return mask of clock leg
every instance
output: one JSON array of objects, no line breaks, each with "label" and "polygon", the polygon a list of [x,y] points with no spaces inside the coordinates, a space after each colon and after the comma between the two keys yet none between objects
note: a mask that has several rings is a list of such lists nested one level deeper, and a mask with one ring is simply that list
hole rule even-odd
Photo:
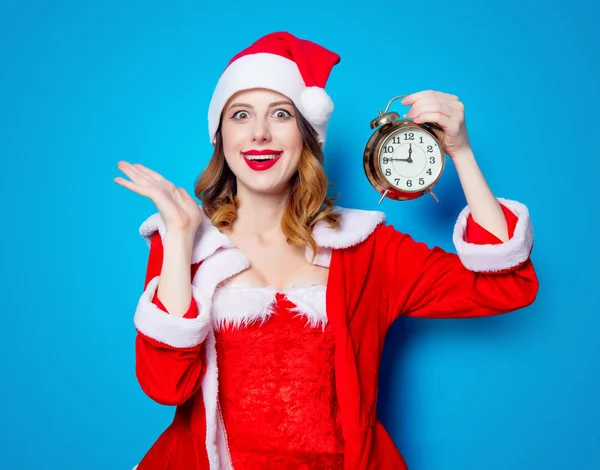
[{"label": "clock leg", "polygon": [[439,201],[435,195],[430,188],[429,190],[428,188],[428,191],[432,197],[433,197],[435,201],[439,203]]},{"label": "clock leg", "polygon": [[386,196],[389,191],[389,189],[386,189],[386,190],[383,194],[378,203],[379,204],[381,203]]}]

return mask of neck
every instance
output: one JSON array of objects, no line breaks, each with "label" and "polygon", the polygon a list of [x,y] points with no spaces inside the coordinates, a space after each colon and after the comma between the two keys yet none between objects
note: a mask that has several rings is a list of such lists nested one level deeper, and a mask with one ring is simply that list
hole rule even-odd
[{"label": "neck", "polygon": [[241,185],[238,185],[238,190],[237,195],[239,203],[236,220],[232,228],[232,232],[245,236],[256,236],[262,238],[270,238],[281,234],[281,221],[283,217],[289,196],[289,189],[283,192],[270,194],[258,193],[249,191]]}]

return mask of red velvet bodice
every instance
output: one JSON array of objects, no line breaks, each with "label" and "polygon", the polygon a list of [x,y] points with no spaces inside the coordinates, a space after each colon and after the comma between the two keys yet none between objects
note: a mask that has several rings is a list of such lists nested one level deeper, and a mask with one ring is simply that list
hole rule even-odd
[{"label": "red velvet bodice", "polygon": [[[304,469],[314,468],[334,470],[343,469],[343,438],[339,420],[335,388],[334,361],[334,341],[330,325],[311,326],[307,318],[285,294],[276,293],[269,307],[269,313],[242,325],[235,326],[225,323],[215,332],[219,375],[219,398],[231,456],[235,470]],[[255,296],[261,289],[257,288],[235,292],[229,295]]]}]

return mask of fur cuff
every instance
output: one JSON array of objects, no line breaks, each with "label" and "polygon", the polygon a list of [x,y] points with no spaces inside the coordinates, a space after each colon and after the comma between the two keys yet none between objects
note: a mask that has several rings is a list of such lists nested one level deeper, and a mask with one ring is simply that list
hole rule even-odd
[{"label": "fur cuff", "polygon": [[176,317],[161,310],[151,302],[157,288],[160,277],[159,275],[150,281],[138,303],[134,318],[134,323],[137,330],[147,336],[175,348],[184,348],[197,346],[205,339],[210,328],[210,310],[207,306],[207,303],[202,301],[196,288],[192,285],[192,296],[198,304],[199,314],[197,318],[192,319]]},{"label": "fur cuff", "polygon": [[518,218],[513,237],[502,244],[477,244],[469,243],[464,240],[468,217],[470,213],[468,206],[463,209],[459,216],[454,228],[453,241],[459,256],[464,266],[471,271],[480,272],[492,272],[506,270],[517,266],[528,260],[533,244],[533,232],[528,209],[525,205],[519,202],[501,198],[497,198],[498,202],[510,209]]}]

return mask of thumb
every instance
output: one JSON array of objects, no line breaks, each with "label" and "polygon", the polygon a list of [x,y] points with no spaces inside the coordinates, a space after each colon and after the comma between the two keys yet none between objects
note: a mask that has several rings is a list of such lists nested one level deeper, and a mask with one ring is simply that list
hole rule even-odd
[{"label": "thumb", "polygon": [[194,211],[194,213],[198,212],[200,218],[201,214],[199,209],[199,205],[195,198],[190,195],[183,187],[178,187],[177,189],[179,193],[182,203],[185,203],[185,207]]},{"label": "thumb", "polygon": [[177,189],[181,196],[187,199],[193,199],[186,190],[182,187],[178,187]]}]

